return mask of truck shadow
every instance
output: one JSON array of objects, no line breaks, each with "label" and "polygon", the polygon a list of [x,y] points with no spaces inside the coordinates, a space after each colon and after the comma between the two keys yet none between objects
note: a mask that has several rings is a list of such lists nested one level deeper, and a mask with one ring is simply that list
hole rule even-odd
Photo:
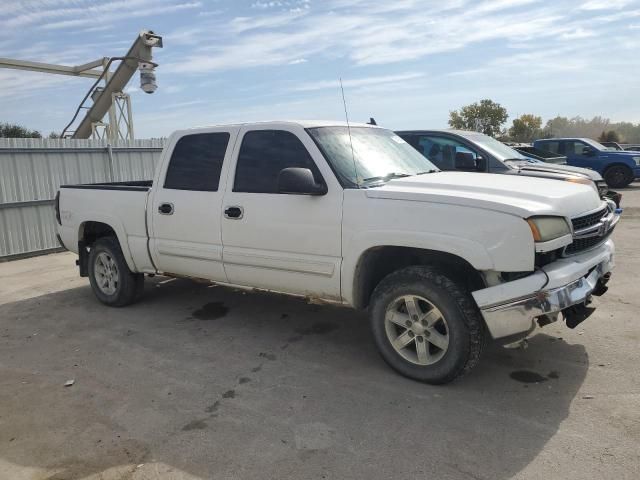
[{"label": "truck shadow", "polygon": [[[156,278],[148,282],[142,302],[124,309],[111,309],[98,304],[87,286],[0,306],[0,421],[0,466],[14,478],[33,470],[49,480],[96,478],[146,478],[150,475],[166,478],[301,478],[325,475],[336,478],[412,478],[430,472],[429,478],[511,478],[532,462],[556,433],[586,376],[589,364],[585,348],[542,333],[533,338],[527,350],[508,351],[494,346],[488,349],[480,367],[467,377],[443,388],[424,385],[399,377],[384,364],[374,349],[365,317],[344,308],[307,304],[301,299],[215,287],[185,281]],[[68,379],[76,380],[73,386],[63,387]]]}]

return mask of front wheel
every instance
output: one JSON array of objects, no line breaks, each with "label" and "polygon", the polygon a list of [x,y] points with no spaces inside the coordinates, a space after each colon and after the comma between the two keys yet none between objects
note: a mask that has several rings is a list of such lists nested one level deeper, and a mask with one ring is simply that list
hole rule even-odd
[{"label": "front wheel", "polygon": [[374,339],[382,357],[393,369],[410,378],[432,384],[448,383],[469,371],[478,363],[484,342],[484,325],[478,310],[469,294],[457,284],[435,269],[423,265],[402,269],[387,276],[375,289],[371,304],[371,322]]},{"label": "front wheel", "polygon": [[96,297],[104,304],[117,307],[125,306],[134,302],[141,294],[144,287],[144,274],[131,272],[125,260],[117,240],[111,237],[106,237],[98,240],[91,248],[88,260],[89,278],[91,286]]},{"label": "front wheel", "polygon": [[613,188],[623,188],[629,185],[633,180],[633,173],[629,167],[619,165],[617,166],[613,166],[607,169],[604,174],[604,180],[606,181],[607,185]]}]

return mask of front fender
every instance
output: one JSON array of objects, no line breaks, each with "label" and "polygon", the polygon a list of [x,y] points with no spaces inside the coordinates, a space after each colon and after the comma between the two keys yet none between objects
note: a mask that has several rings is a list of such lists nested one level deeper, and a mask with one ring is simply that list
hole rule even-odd
[{"label": "front fender", "polygon": [[355,305],[355,293],[354,289],[356,273],[361,260],[368,250],[378,247],[406,247],[441,252],[453,255],[466,261],[477,270],[493,270],[494,264],[488,252],[480,243],[467,239],[438,234],[431,234],[427,235],[414,232],[369,231],[356,236],[353,240],[351,247],[344,257],[341,274],[342,282],[342,297],[350,305]]}]

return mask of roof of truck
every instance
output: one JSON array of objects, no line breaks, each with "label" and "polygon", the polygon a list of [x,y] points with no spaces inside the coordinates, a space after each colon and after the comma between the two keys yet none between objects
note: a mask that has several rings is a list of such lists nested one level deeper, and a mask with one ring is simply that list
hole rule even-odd
[{"label": "roof of truck", "polygon": [[473,130],[450,129],[414,129],[412,130],[397,130],[396,133],[399,134],[416,134],[439,133],[451,134],[465,137],[483,135],[482,132],[472,131]]},{"label": "roof of truck", "polygon": [[[302,126],[304,128],[324,127],[335,126],[347,127],[347,122],[343,121],[327,120],[274,120],[270,121],[244,122],[221,124],[203,125],[187,129],[190,130],[223,127],[232,127],[249,126],[253,125],[262,127],[271,125],[276,126],[282,126],[283,124],[296,125]],[[381,128],[376,126],[364,123],[349,122],[348,126],[353,127],[358,127]]]},{"label": "roof of truck", "polygon": [[544,142],[563,141],[571,141],[580,140],[595,141],[586,137],[558,137],[556,138],[551,138],[537,139],[534,141],[539,142]]}]

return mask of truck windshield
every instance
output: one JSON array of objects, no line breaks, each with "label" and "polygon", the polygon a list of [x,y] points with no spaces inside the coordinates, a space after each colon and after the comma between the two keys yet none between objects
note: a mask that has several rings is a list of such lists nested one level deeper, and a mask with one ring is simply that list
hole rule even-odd
[{"label": "truck windshield", "polygon": [[610,149],[606,147],[598,142],[588,138],[581,138],[580,140],[596,149],[596,150],[600,151],[605,150],[613,150],[615,149]]},{"label": "truck windshield", "polygon": [[464,136],[469,140],[491,154],[500,161],[515,160],[529,160],[529,157],[528,157],[499,141],[487,135],[479,133],[472,133]]},{"label": "truck windshield", "polygon": [[368,186],[400,177],[435,172],[439,169],[393,132],[385,129],[364,127],[351,127],[351,141],[349,137],[349,128],[340,126],[333,127],[316,127],[307,129],[340,180],[344,187]]}]

